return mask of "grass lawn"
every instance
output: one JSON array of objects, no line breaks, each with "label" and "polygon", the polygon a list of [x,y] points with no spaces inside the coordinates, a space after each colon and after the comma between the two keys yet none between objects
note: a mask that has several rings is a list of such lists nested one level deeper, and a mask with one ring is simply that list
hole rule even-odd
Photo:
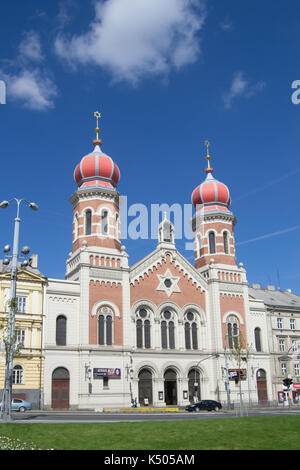
[{"label": "grass lawn", "polygon": [[191,421],[171,421],[132,423],[126,423],[38,424],[12,423],[0,424],[0,436],[19,439],[27,443],[32,442],[43,449],[88,450],[300,450],[300,416],[294,416],[272,416],[199,420]]}]

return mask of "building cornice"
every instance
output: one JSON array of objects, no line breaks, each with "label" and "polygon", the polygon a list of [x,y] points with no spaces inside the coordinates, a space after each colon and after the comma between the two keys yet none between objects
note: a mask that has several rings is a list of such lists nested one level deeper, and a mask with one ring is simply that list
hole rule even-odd
[{"label": "building cornice", "polygon": [[99,187],[91,187],[89,188],[79,189],[71,196],[70,201],[74,208],[76,207],[79,202],[83,200],[96,199],[101,199],[101,200],[105,199],[109,201],[114,202],[119,208],[119,201],[120,195],[118,191]]}]

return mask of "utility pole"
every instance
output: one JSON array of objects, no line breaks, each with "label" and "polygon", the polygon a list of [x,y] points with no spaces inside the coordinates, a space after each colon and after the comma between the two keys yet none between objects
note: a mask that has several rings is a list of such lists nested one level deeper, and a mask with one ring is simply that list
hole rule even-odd
[{"label": "utility pole", "polygon": [[[6,422],[12,421],[11,410],[12,393],[13,371],[13,360],[17,347],[15,339],[15,314],[17,306],[16,304],[17,272],[18,268],[20,219],[19,214],[21,201],[23,201],[33,210],[38,210],[38,206],[34,202],[29,202],[24,199],[18,199],[14,198],[9,201],[2,201],[0,204],[0,208],[6,208],[13,200],[17,202],[17,214],[14,223],[13,251],[11,258],[10,295],[7,332],[6,349],[5,385],[2,398],[1,417]],[[22,255],[28,255],[31,250],[27,247],[23,247],[21,251]],[[10,260],[7,258],[2,261],[4,265],[10,265]],[[9,245],[5,245],[4,252],[7,253],[10,251]],[[22,264],[23,267],[28,266],[29,262],[25,260]]]},{"label": "utility pole", "polygon": [[226,372],[225,381],[225,387],[227,395],[227,404],[229,410],[231,408],[230,393],[230,385],[229,376],[228,361],[226,345],[225,346],[224,350],[225,362],[225,368]]}]

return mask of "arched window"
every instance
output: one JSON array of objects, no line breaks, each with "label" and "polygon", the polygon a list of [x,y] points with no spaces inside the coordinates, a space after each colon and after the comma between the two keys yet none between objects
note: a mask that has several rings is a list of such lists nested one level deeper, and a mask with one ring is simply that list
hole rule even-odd
[{"label": "arched window", "polygon": [[69,374],[68,370],[62,367],[59,367],[55,369],[52,374],[52,379],[56,379],[63,380],[61,379],[68,380],[69,378]]},{"label": "arched window", "polygon": [[213,232],[209,232],[209,250],[210,254],[212,254],[216,252],[215,234],[214,232]]},{"label": "arched window", "polygon": [[91,210],[88,209],[85,213],[85,234],[87,235],[91,235],[92,229],[92,214]]},{"label": "arched window", "polygon": [[185,318],[184,326],[185,334],[185,345],[186,349],[198,349],[198,336],[197,329],[196,316],[192,311],[191,313],[190,311],[186,313]]},{"label": "arched window", "polygon": [[228,344],[229,348],[238,347],[239,343],[239,326],[237,318],[234,316],[230,316],[228,319],[227,326]]},{"label": "arched window", "polygon": [[106,235],[108,232],[108,213],[105,209],[102,213],[101,222],[101,231],[102,235]]},{"label": "arched window", "polygon": [[262,351],[261,344],[261,329],[257,327],[256,327],[254,331],[255,341],[255,345],[257,353]]},{"label": "arched window", "polygon": [[175,325],[173,317],[173,315],[169,310],[165,310],[162,314],[161,329],[161,344],[163,349],[175,349]]},{"label": "arched window", "polygon": [[166,220],[163,225],[163,241],[166,242],[172,242],[174,241],[173,236],[173,228],[172,224],[168,221]]},{"label": "arched window", "polygon": [[113,319],[111,314],[100,313],[98,317],[98,344],[101,345],[112,345],[113,343]]},{"label": "arched window", "polygon": [[137,313],[136,328],[136,336],[137,348],[147,348],[147,349],[151,348],[151,330],[150,332],[151,326],[149,317],[149,313],[145,308],[141,308]]},{"label": "arched window", "polygon": [[224,231],[226,232],[223,232],[223,239],[224,249],[224,253],[227,254],[229,253],[229,247],[228,232]]},{"label": "arched window", "polygon": [[56,319],[56,345],[61,346],[62,346],[66,345],[66,333],[67,327],[66,329],[67,324],[67,320],[65,316],[61,315],[59,315]]},{"label": "arched window", "polygon": [[19,384],[23,384],[23,367],[20,365],[15,365],[13,369],[13,384],[15,385]]},{"label": "arched window", "polygon": [[166,218],[166,211],[164,214],[164,218],[160,224],[159,227],[158,234],[158,238],[160,243],[165,242],[170,243],[174,243],[174,226],[171,221]]}]

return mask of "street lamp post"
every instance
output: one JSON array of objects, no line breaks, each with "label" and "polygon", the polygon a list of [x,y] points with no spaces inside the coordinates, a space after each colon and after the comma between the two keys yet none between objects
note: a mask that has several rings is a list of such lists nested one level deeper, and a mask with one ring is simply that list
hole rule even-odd
[{"label": "street lamp post", "polygon": [[229,371],[228,364],[228,360],[226,344],[228,340],[228,334],[225,334],[225,346],[224,350],[225,364],[226,375],[225,380],[225,385],[227,396],[227,404],[229,410],[231,408],[230,393]]},{"label": "street lamp post", "polygon": [[227,396],[227,404],[229,410],[231,408],[230,393],[230,387],[229,376],[228,361],[226,345],[225,346],[224,350],[225,362],[225,366],[226,374],[225,381],[225,385]]},{"label": "street lamp post", "polygon": [[[290,405],[290,401],[289,388],[292,383],[291,374],[286,373],[286,378],[283,379],[283,383],[286,387],[286,389],[284,391],[285,398],[284,400],[284,404],[285,406],[289,406]],[[299,341],[295,341],[296,344],[291,346],[288,350],[285,356],[283,356],[279,357],[279,361],[280,360],[290,361],[291,358],[289,356],[290,351],[293,349],[294,353],[297,352]],[[296,351],[294,348],[296,345]]]},{"label": "street lamp post", "polygon": [[[15,340],[15,321],[16,299],[17,273],[18,268],[20,219],[19,215],[21,202],[25,202],[32,210],[38,210],[38,207],[35,203],[22,199],[13,198],[8,201],[2,201],[0,204],[0,208],[6,208],[12,201],[16,201],[17,205],[17,213],[14,224],[13,249],[11,259],[10,294],[9,309],[7,331],[6,359],[5,382],[3,394],[2,398],[1,417],[4,421],[12,421],[11,410],[12,392],[13,370],[13,360],[16,347]],[[28,255],[30,249],[27,247],[23,247],[21,251],[22,255]],[[9,244],[4,247],[4,252],[7,254],[10,250]],[[2,263],[7,266],[10,262],[7,257]],[[21,266],[27,266],[30,262],[24,261]]]}]

